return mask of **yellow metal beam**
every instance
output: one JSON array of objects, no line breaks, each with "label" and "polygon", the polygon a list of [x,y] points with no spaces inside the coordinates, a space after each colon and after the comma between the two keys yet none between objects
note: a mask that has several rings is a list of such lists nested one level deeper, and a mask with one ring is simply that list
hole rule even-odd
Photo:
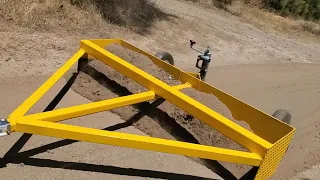
[{"label": "yellow metal beam", "polygon": [[146,92],[122,97],[114,98],[112,99],[80,105],[69,107],[41,113],[29,115],[24,118],[26,120],[32,119],[37,120],[41,120],[45,121],[56,122],[65,120],[73,118],[87,115],[104,111],[120,107],[134,104],[154,99],[155,95],[153,91],[150,91]]},{"label": "yellow metal beam", "polygon": [[[40,120],[52,122],[57,122],[73,118],[87,115],[104,111],[124,106],[126,106],[155,99],[156,97],[155,93],[152,91],[147,91],[149,92],[145,92],[126,96],[111,99],[107,100],[80,105],[49,111],[25,116],[25,120],[31,119],[36,120]],[[191,86],[191,85],[187,83],[179,85],[172,87],[179,90],[181,89],[188,88],[192,87]]]},{"label": "yellow metal beam", "polygon": [[134,80],[165,99],[171,102],[192,115],[197,118],[201,120],[210,126],[216,129],[236,142],[240,144],[248,149],[252,152],[259,154],[260,156],[264,156],[264,152],[272,146],[272,144],[242,127],[193,99],[170,86],[133,65],[120,58],[88,40],[81,40],[81,48],[85,50],[89,54],[93,56],[111,67]]},{"label": "yellow metal beam", "polygon": [[[121,46],[128,49],[139,53],[146,56],[147,58],[148,56],[151,61],[160,68],[166,71],[171,74],[174,78],[179,80],[179,77],[182,73],[183,72],[176,67],[172,65],[171,64],[161,60],[154,56],[126,42],[122,40],[120,43]],[[187,83],[190,83],[194,88],[194,85],[192,81],[191,81]],[[184,81],[183,83],[185,83]]]},{"label": "yellow metal beam", "polygon": [[[18,117],[22,116],[31,109],[34,104],[54,85],[73,65],[77,62],[79,58],[83,56],[85,53],[86,52],[82,49],[81,49],[73,56],[60,68],[39,88],[27,99],[14,111],[13,112],[9,117]],[[15,122],[11,122],[10,123],[13,127]]]},{"label": "yellow metal beam", "polygon": [[173,86],[171,87],[177,90],[181,90],[187,88],[191,88],[191,84],[187,83],[183,83],[185,84],[175,85],[177,86]]},{"label": "yellow metal beam", "polygon": [[[76,140],[148,150],[218,160],[256,166],[260,166],[258,173],[255,179],[266,179],[273,174],[286,150],[295,130],[294,128],[239,100],[220,90],[205,83],[197,78],[196,74],[192,73],[187,73],[120,39],[99,39],[91,41],[85,40],[81,41],[81,49],[72,57],[59,69],[39,88],[11,114],[8,118],[11,127],[11,131],[15,131]],[[71,118],[99,112],[110,109],[133,104],[154,99],[160,97],[164,98],[222,133],[248,149],[253,153],[225,149],[181,142],[115,132],[111,132],[62,124],[52,123]],[[123,74],[149,89],[150,91],[133,95],[121,97],[83,105],[76,106],[55,110],[48,112],[24,116],[24,115],[81,57],[84,58],[96,58]],[[102,48],[113,43],[117,43],[124,47],[142,54],[150,58],[154,64],[168,72],[176,79],[180,80],[183,84],[176,86],[170,86],[149,74]],[[249,131],[179,91],[180,89],[192,87],[202,92],[214,95],[222,101],[230,110],[234,118],[247,122],[254,133]]]},{"label": "yellow metal beam", "polygon": [[[265,113],[251,106],[228,94],[200,80],[200,77],[195,73],[188,73],[184,72],[177,68],[167,63],[165,63],[152,55],[122,40],[121,41],[117,40],[116,43],[124,47],[142,54],[148,57],[152,60],[154,64],[168,72],[175,78],[179,80],[183,83],[189,82],[193,87],[199,91],[214,95],[228,107],[234,118],[238,120],[243,121],[249,124],[250,128],[255,134],[269,142],[273,144],[295,129],[289,125],[284,123]],[[100,40],[100,44],[104,41],[110,44],[110,40]],[[270,133],[270,129],[274,130]],[[96,41],[92,42],[95,43]]]},{"label": "yellow metal beam", "polygon": [[215,95],[218,98],[228,107],[234,118],[239,120],[243,120],[248,123],[253,132],[264,139],[271,143],[275,143],[287,134],[291,132],[294,128],[287,124],[282,122],[267,114],[235,98],[216,88],[204,83],[200,83],[197,89],[202,92]]},{"label": "yellow metal beam", "polygon": [[104,48],[109,45],[112,44],[121,44],[122,40],[120,39],[91,39],[90,41],[94,42],[94,43],[102,48]]},{"label": "yellow metal beam", "polygon": [[106,131],[63,124],[33,120],[24,120],[22,121],[17,121],[16,128],[17,131],[22,132],[41,135],[82,141],[96,143],[120,146],[129,148],[133,148],[168,153],[210,159],[256,166],[260,165],[261,157],[253,153],[226,149],[195,144],[176,141],[162,139],[145,136],[135,135],[123,133]]}]

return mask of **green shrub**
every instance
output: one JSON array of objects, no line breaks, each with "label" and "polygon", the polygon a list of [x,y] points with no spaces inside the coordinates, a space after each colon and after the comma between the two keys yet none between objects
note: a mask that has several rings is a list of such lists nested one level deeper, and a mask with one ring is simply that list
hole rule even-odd
[{"label": "green shrub", "polygon": [[264,4],[265,8],[272,9],[278,11],[281,15],[285,16],[302,17],[308,20],[319,20],[320,18],[320,0],[272,0],[268,0],[264,2]]},{"label": "green shrub", "polygon": [[[262,8],[267,9],[271,11],[278,12],[280,15],[285,16],[297,17],[301,17],[307,20],[320,20],[320,0],[239,0],[241,1],[245,4],[255,6]],[[212,3],[218,7],[224,7],[231,4],[235,1],[238,1],[236,0],[212,0]],[[197,0],[193,0],[191,1],[195,1]]]}]

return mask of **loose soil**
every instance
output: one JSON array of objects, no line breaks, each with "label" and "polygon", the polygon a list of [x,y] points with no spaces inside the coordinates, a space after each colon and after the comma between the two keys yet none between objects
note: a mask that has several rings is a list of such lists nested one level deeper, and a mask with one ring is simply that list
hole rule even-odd
[{"label": "loose soil", "polygon": [[[298,179],[318,180],[319,173],[316,169],[311,171],[316,177],[302,173],[320,162],[319,134],[320,120],[320,86],[319,81],[320,77],[320,50],[319,38],[314,36],[307,39],[294,35],[281,35],[267,32],[244,22],[242,19],[214,8],[204,8],[184,1],[174,0],[167,1],[159,0],[151,0],[166,13],[176,15],[166,20],[153,22],[145,34],[137,34],[129,29],[111,24],[93,9],[84,9],[71,5],[69,1],[64,0],[45,2],[26,0],[18,0],[0,2],[0,39],[0,61],[1,73],[0,98],[2,102],[0,109],[2,117],[6,117],[79,49],[79,39],[121,38],[149,52],[154,53],[164,50],[169,51],[174,57],[177,66],[187,71],[194,71],[196,53],[189,48],[188,43],[190,39],[196,40],[199,48],[212,47],[213,57],[208,75],[207,82],[269,114],[280,108],[288,109],[292,114],[292,124],[297,130],[287,152],[277,170],[270,179],[286,180],[296,175]],[[140,179],[139,175],[150,174],[150,177],[167,178],[172,174],[177,180],[185,174],[215,178],[206,168],[184,160],[184,157],[124,149],[81,142],[74,146],[70,145],[54,149],[54,159],[51,153],[43,152],[27,160],[19,158],[20,162],[10,162],[6,168],[1,168],[0,176],[4,179],[80,179]],[[170,121],[180,126],[169,125],[176,131],[167,132],[152,117],[144,131],[151,130],[152,136],[176,139],[182,132],[186,132],[180,139],[188,139],[186,133],[190,134],[191,129],[182,128],[178,121]],[[100,115],[80,118],[74,124],[88,127],[98,123],[100,129],[124,122],[110,112],[104,112]],[[19,137],[20,133],[14,133],[10,136],[1,138],[2,146],[0,150],[3,157]],[[89,102],[70,91],[74,96],[63,99],[61,103],[65,107]],[[114,87],[110,80],[111,85],[103,81],[97,81],[96,98],[101,92],[101,99],[111,96],[118,97],[118,94],[106,94],[106,88],[98,86],[102,84]],[[37,136],[32,142],[27,142],[27,149],[34,148],[38,149],[48,142],[46,137]],[[91,82],[78,84],[82,86],[93,85],[96,81],[90,77],[82,79]],[[138,133],[132,126],[120,130],[129,133]],[[133,125],[143,129],[143,117]],[[192,133],[189,140],[204,141]],[[39,113],[46,107],[47,103],[39,103]],[[143,113],[134,106],[130,112]],[[93,96],[87,87],[86,97]],[[127,121],[120,126],[125,127],[131,121]],[[118,79],[118,84],[125,85]],[[146,104],[149,109],[151,101]],[[42,102],[50,102],[49,98]],[[82,72],[82,76],[88,75]],[[178,132],[172,136],[172,132]]]},{"label": "loose soil", "polygon": [[[160,98],[158,99],[129,106],[113,109],[110,111],[118,115],[126,121],[126,122],[119,126],[126,127],[132,125],[151,136],[156,137],[193,143],[244,151],[248,151],[246,149],[194,117],[170,102]],[[126,76],[97,60],[92,60],[86,65],[82,66],[81,70],[73,86],[73,88],[76,92],[93,101],[98,101],[147,91],[147,89]],[[157,78],[170,85],[177,85],[182,83],[174,78],[165,71],[157,66],[146,56],[114,44],[107,47],[106,49],[116,55]],[[231,113],[225,105],[218,100],[215,96],[197,91],[191,88],[187,89],[183,89],[182,92],[228,118],[232,119]],[[204,164],[208,167],[212,169],[210,161],[203,159]],[[249,169],[244,166],[236,166],[243,170],[239,176]],[[245,125],[243,123],[239,125]]]}]

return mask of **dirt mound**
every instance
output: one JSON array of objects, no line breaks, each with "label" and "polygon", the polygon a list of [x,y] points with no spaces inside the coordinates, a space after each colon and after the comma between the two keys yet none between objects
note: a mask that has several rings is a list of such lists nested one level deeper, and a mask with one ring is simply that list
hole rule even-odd
[{"label": "dirt mound", "polygon": [[[244,150],[244,148],[197,119],[196,119],[175,105],[161,99],[134,105],[110,110],[119,115],[131,125],[133,124],[145,132],[151,135],[163,138],[176,139],[183,141],[233,149]],[[147,91],[147,89],[134,81],[100,62],[100,61],[90,61],[88,66],[82,70],[73,87],[76,92],[94,101],[98,101]],[[170,85],[177,85],[182,83],[178,80],[174,80],[172,76],[162,69],[158,68],[148,57],[117,45],[109,45],[106,49],[116,55],[139,68],[165,82]],[[204,93],[199,92],[193,89],[184,89],[183,92],[189,96],[201,102],[212,109],[231,119],[232,117],[227,107],[214,96]]]},{"label": "dirt mound", "polygon": [[[142,131],[154,137],[176,140],[193,143],[245,151],[247,150],[227,137],[192,116],[173,104],[161,98],[147,102],[144,102],[130,106],[122,107],[110,111],[119,115],[126,122],[116,125],[115,129],[127,127],[133,125]],[[147,91],[148,90],[144,87],[99,61],[93,60],[88,63],[88,65],[83,67],[72,87],[78,93],[87,98],[94,101],[98,101]],[[170,85],[177,85],[182,83],[174,79],[171,75],[154,65],[152,61],[143,55],[121,47],[117,45],[107,46],[107,50],[136,66]],[[199,92],[191,88],[182,90],[182,92],[232,120],[231,114],[226,106],[215,97],[208,94]],[[211,169],[216,170],[216,162],[209,160],[202,160],[194,159]],[[238,166],[245,169],[243,172],[249,168]]]},{"label": "dirt mound", "polygon": [[[170,85],[176,85],[181,84],[181,82],[174,79],[172,76],[162,69],[153,64],[153,62],[147,57],[141,54],[122,47],[116,44],[111,44],[113,45],[109,45],[106,49],[110,52],[125,60],[130,63],[148,73],[161,80]],[[116,80],[119,75],[119,72],[113,70],[111,76],[112,77]],[[132,80],[128,78],[124,79],[129,82]],[[105,74],[108,75],[110,74]],[[135,93],[137,92],[132,92]]]},{"label": "dirt mound", "polygon": [[150,33],[150,30],[156,22],[165,21],[176,18],[175,16],[164,12],[156,6],[156,4],[148,0],[95,0],[57,0],[51,1],[35,0],[12,0],[8,1],[0,1],[0,16],[3,20],[22,26],[30,28],[30,30],[34,30],[46,32],[71,32],[72,34],[79,33],[87,34],[91,31],[94,31],[94,36],[96,37],[98,33],[111,34],[110,29],[116,27],[111,25],[120,26],[142,35]]}]

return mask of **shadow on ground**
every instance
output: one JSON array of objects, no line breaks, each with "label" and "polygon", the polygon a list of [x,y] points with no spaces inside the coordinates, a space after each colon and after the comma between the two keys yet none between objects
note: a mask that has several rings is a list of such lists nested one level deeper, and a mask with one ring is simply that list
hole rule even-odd
[{"label": "shadow on ground", "polygon": [[164,12],[156,6],[156,4],[147,0],[129,0],[131,1],[125,0],[93,0],[89,1],[79,0],[70,0],[71,4],[81,6],[85,5],[85,3],[93,3],[99,11],[104,19],[109,22],[117,25],[127,27],[142,35],[150,33],[149,28],[157,21],[168,20],[178,17]]},{"label": "shadow on ground", "polygon": [[[38,167],[45,167],[74,170],[95,172],[113,174],[130,176],[137,177],[143,177],[163,179],[187,179],[202,180],[206,179],[215,180],[213,179],[200,177],[196,176],[174,173],[157,171],[118,167],[114,166],[98,165],[86,163],[74,162],[69,162],[59,161],[47,159],[34,158],[30,156],[32,156],[63,146],[69,145],[78,141],[65,139],[52,143],[28,150],[23,152],[19,152],[32,136],[31,134],[23,134],[19,139],[4,156],[3,158],[0,158],[0,167],[3,168],[9,163],[18,164],[22,163],[26,165]],[[67,83],[49,105],[45,108],[44,112],[49,111],[54,109],[71,87],[76,78],[79,73],[74,73]],[[104,130],[107,130],[111,131],[119,129],[123,127],[127,127],[127,124],[120,124],[105,128]]]},{"label": "shadow on ground", "polygon": [[[32,156],[49,151],[50,150],[69,145],[78,141],[66,139],[51,143],[25,151],[19,152],[32,136],[32,134],[23,134],[20,138],[2,158],[0,158],[0,167],[4,168],[9,163],[19,164],[22,163],[26,165],[38,167],[46,167],[64,169],[95,172],[130,176],[147,177],[151,178],[168,179],[209,179],[196,176],[173,173],[149,170],[145,170],[119,167],[102,165],[98,165],[78,162],[68,162],[36,158],[32,157]],[[152,110],[165,101],[160,98],[152,103],[143,105],[139,108],[141,112],[139,112],[126,121],[103,129],[104,130],[113,131],[130,126],[147,114]],[[233,175],[218,162],[213,160],[208,160],[202,159],[202,164],[203,164],[223,178],[229,180],[236,179]],[[62,89],[45,109],[44,112],[53,110],[62,99],[71,87],[78,75],[78,73],[74,73],[73,75]],[[188,132],[182,131],[183,133],[176,132],[172,133],[180,140],[189,142],[199,144]],[[108,82],[117,83],[112,81],[99,72],[93,68],[89,71],[97,71],[93,74],[101,75],[93,78],[101,82],[101,78],[106,80]],[[254,168],[241,178],[241,180],[250,179],[252,180],[258,168]],[[184,130],[183,126],[177,129]],[[125,87],[118,86],[122,89]],[[131,93],[127,90],[128,94]]]},{"label": "shadow on ground", "polygon": [[[200,142],[186,129],[177,122],[178,121],[167,114],[167,113],[157,107],[166,101],[162,98],[159,98],[152,102],[144,102],[132,105],[138,112],[128,119],[123,119],[126,121],[115,126],[123,128],[133,125],[140,120],[145,116],[147,116],[151,119],[155,121],[164,130],[178,141],[186,142],[196,144],[200,144]],[[80,59],[79,61],[81,72],[84,72],[107,89],[108,90],[118,95],[119,97],[124,96],[132,95],[132,93],[125,87],[113,80],[112,80],[103,73],[96,70],[93,66],[89,65],[87,59]],[[217,161],[213,160],[196,158],[190,158],[197,162],[202,164],[217,174],[225,179],[232,180],[238,179],[227,169],[223,165]],[[135,127],[150,135],[150,132],[143,128]],[[117,130],[115,129],[112,128],[112,130]],[[105,130],[110,130],[109,128]]]},{"label": "shadow on ground", "polygon": [[[234,0],[210,0],[212,1],[208,1],[206,4],[207,6],[211,6],[211,5],[216,7],[220,9],[222,9],[228,11],[227,6],[230,5],[231,5]],[[186,1],[193,2],[193,3],[200,2],[200,0],[184,0]]]}]

